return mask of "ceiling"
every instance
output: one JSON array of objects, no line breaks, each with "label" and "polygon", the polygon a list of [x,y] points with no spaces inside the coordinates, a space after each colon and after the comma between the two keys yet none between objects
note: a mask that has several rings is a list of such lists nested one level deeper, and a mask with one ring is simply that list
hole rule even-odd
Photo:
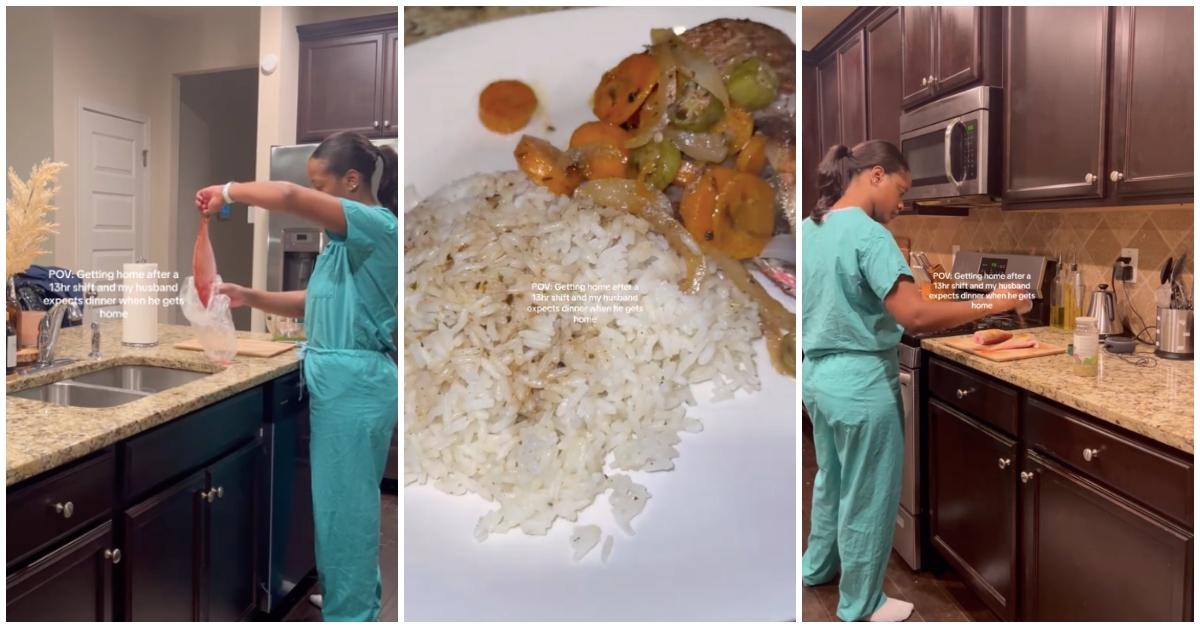
[{"label": "ceiling", "polygon": [[207,12],[211,12],[214,7],[204,6],[160,6],[156,7],[148,6],[139,6],[135,7],[128,7],[128,9],[146,16],[157,19],[171,21],[197,18]]},{"label": "ceiling", "polygon": [[803,6],[801,10],[802,46],[805,51],[811,50],[817,44],[852,12],[858,7],[851,6],[843,7],[821,6]]}]

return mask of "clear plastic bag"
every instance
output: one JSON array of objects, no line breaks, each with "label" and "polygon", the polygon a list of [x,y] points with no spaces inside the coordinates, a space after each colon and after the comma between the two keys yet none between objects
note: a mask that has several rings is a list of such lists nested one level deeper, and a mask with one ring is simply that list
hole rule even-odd
[{"label": "clear plastic bag", "polygon": [[216,275],[213,284],[212,296],[207,307],[202,304],[192,276],[186,277],[182,287],[181,309],[193,328],[206,356],[215,363],[222,365],[232,364],[237,348],[237,340],[230,309],[230,300],[228,296],[219,293],[217,289],[222,282],[220,275]]}]

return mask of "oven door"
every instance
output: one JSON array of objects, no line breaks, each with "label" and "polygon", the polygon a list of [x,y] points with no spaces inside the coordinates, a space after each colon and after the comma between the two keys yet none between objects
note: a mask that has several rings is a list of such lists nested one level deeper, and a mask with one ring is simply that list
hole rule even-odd
[{"label": "oven door", "polygon": [[985,108],[904,133],[901,138],[901,149],[912,173],[912,187],[905,196],[905,201],[926,201],[988,194],[988,112]]}]

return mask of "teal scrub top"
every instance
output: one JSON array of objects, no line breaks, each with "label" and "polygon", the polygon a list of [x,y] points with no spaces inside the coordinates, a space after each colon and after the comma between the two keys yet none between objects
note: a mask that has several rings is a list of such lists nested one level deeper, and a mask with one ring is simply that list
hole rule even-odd
[{"label": "teal scrub top", "polygon": [[820,225],[807,218],[802,223],[802,275],[803,279],[802,350],[807,359],[838,352],[877,352],[896,348],[904,329],[885,308],[883,300],[901,276],[913,276],[890,231],[858,207],[827,213]]},{"label": "teal scrub top", "polygon": [[340,199],[346,220],[346,235],[338,235],[326,230],[327,242],[315,265],[308,286],[305,305],[305,325],[308,345],[315,349],[339,349],[364,350],[396,353],[398,261],[398,219],[384,206],[370,206],[348,199]]}]

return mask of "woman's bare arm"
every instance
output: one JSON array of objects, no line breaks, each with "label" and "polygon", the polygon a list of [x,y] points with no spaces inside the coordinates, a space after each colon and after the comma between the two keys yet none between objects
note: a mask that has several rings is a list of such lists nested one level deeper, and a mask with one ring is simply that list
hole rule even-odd
[{"label": "woman's bare arm", "polygon": [[279,292],[272,292],[260,290],[245,290],[244,297],[246,305],[270,313],[283,316],[297,318],[303,317],[305,305],[306,290]]},{"label": "woman's bare arm", "polygon": [[264,208],[270,211],[279,211],[292,214],[315,223],[339,236],[345,235],[347,229],[344,211],[340,201],[334,196],[288,182],[266,181],[258,182],[233,183],[229,188],[229,196],[236,202]]},{"label": "woman's bare arm", "polygon": [[985,298],[966,301],[949,301],[945,302],[929,301],[924,298],[916,284],[909,277],[900,277],[884,300],[884,305],[894,318],[908,331],[918,333],[953,328],[989,315],[1021,307],[1029,302],[1012,299],[993,299]]}]

